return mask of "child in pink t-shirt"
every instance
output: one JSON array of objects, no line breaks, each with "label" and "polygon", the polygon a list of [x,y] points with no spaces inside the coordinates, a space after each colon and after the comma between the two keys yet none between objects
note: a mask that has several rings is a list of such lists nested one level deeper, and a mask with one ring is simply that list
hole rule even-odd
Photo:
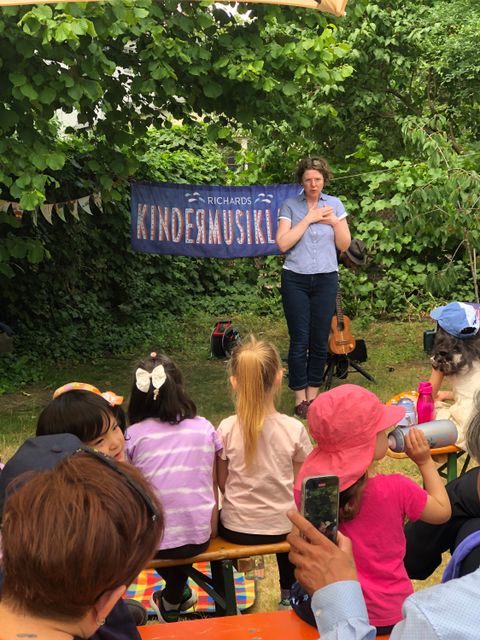
[{"label": "child in pink t-shirt", "polygon": [[442,481],[430,456],[427,440],[421,431],[413,428],[406,437],[406,453],[418,466],[423,479],[425,490],[410,479],[399,474],[386,475],[376,474],[372,469],[372,462],[385,456],[388,446],[386,430],[396,424],[404,416],[404,407],[385,405],[371,392],[357,385],[346,384],[319,395],[310,406],[307,417],[310,433],[318,444],[307,458],[298,475],[295,486],[295,497],[298,505],[303,477],[319,475],[337,475],[340,482],[339,530],[351,539],[358,576],[366,602],[370,623],[377,627],[378,634],[387,634],[402,617],[402,602],[414,591],[403,564],[406,544],[403,530],[405,518],[436,524],[446,522],[451,514],[450,503]]},{"label": "child in pink t-shirt", "polygon": [[[291,524],[286,514],[294,505],[293,488],[295,476],[312,447],[303,424],[295,418],[279,413],[275,406],[275,396],[281,387],[283,370],[278,352],[270,343],[252,338],[234,350],[230,363],[231,375],[230,380],[235,394],[236,414],[225,419],[220,424],[217,433],[222,437],[223,447],[217,458],[218,484],[224,495],[219,525],[219,535],[234,543],[248,545],[276,543],[284,540],[291,529]],[[294,581],[294,569],[286,552],[277,554],[281,592],[279,608],[290,607],[290,589]]]}]

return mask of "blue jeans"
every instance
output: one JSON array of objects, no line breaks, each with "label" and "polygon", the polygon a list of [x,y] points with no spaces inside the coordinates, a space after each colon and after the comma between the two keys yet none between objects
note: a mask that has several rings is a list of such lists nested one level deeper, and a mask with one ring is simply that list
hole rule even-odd
[{"label": "blue jeans", "polygon": [[288,358],[289,376],[289,387],[293,390],[300,390],[309,386],[314,387],[320,387],[322,383],[324,368],[326,362],[328,341],[332,317],[335,311],[335,304],[338,285],[338,272],[323,273],[310,275],[298,274],[283,268],[282,273],[281,287],[282,301],[290,338],[290,345]]}]

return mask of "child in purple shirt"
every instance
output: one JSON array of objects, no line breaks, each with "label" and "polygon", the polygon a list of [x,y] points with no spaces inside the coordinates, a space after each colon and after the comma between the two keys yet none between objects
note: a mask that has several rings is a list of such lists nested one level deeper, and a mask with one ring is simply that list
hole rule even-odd
[{"label": "child in purple shirt", "polygon": [[[165,525],[164,537],[158,543],[156,558],[184,558],[197,555],[206,549],[212,536],[216,535],[218,505],[215,466],[216,452],[223,448],[222,442],[210,422],[196,413],[196,406],[184,389],[181,372],[174,362],[165,355],[153,353],[140,362],[136,370],[128,411],[130,426],[126,433],[126,450],[128,460],[138,468],[151,483],[164,509]],[[153,594],[151,604],[161,622],[173,622],[178,621],[179,613],[190,608],[196,602],[196,594],[187,586],[186,565],[156,570],[165,581],[165,588]]]}]

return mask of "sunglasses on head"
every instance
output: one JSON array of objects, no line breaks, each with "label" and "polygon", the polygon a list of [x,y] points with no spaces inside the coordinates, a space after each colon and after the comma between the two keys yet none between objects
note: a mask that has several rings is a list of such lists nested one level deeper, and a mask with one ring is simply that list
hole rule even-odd
[{"label": "sunglasses on head", "polygon": [[467,327],[463,329],[459,332],[463,335],[468,335],[473,334],[477,332],[477,329],[473,327]]},{"label": "sunglasses on head", "polygon": [[150,497],[136,481],[122,468],[118,464],[114,459],[94,449],[87,447],[77,449],[74,453],[75,454],[83,453],[100,461],[125,479],[127,483],[136,493],[142,500],[148,511],[153,522],[158,516],[157,510],[153,502]]}]

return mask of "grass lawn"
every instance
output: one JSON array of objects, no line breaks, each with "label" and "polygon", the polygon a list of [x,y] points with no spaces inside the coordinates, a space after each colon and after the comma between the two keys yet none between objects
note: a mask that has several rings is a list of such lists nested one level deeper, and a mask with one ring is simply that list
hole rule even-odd
[{"label": "grass lawn", "polygon": [[[37,416],[49,400],[54,389],[69,381],[77,380],[91,383],[103,390],[111,389],[128,399],[134,366],[144,351],[120,357],[107,357],[83,364],[58,363],[43,382],[0,397],[0,459],[5,462],[24,439],[34,434]],[[358,384],[370,389],[384,401],[400,391],[416,389],[420,380],[428,379],[430,372],[429,358],[423,351],[423,331],[432,328],[432,321],[390,322],[372,322],[364,329],[365,322],[352,321],[352,332],[356,337],[366,339],[369,360],[363,365],[377,382],[370,382],[358,373],[349,373],[346,382]],[[211,317],[197,315],[194,320],[178,329],[183,332],[182,350],[176,353],[169,353],[184,371],[187,388],[197,404],[199,414],[206,416],[215,426],[223,418],[233,413],[232,399],[227,382],[226,365],[225,361],[209,359],[210,334],[214,323]],[[234,321],[244,339],[251,332],[276,344],[282,356],[286,356],[288,348],[288,336],[283,318],[278,319],[241,316]],[[269,556],[266,560],[266,578],[258,583],[258,598],[253,610],[264,611],[277,609],[278,589],[275,558]],[[419,481],[415,465],[410,461],[387,458],[379,463],[379,470],[387,473],[400,471]],[[286,383],[278,406],[280,411],[291,414],[293,407],[293,393],[289,391]],[[439,581],[440,571],[427,581],[414,585],[418,588]],[[152,349],[162,351],[162,344],[152,345]],[[333,385],[342,384],[340,380],[334,378]]]}]

